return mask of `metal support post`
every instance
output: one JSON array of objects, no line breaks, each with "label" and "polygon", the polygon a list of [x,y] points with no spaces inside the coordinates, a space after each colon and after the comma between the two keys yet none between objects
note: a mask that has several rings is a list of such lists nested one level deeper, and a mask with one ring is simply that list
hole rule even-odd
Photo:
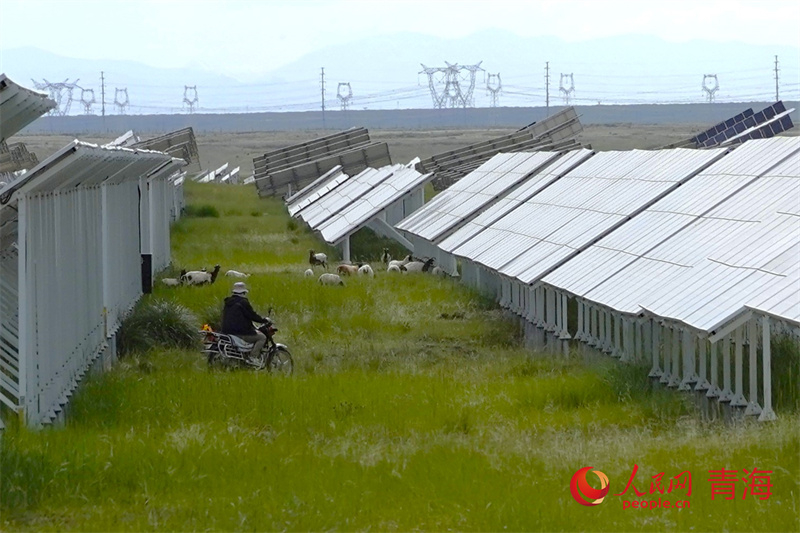
[{"label": "metal support post", "polygon": [[758,345],[757,332],[757,319],[753,318],[748,324],[749,350],[749,391],[750,401],[745,412],[746,415],[759,415],[762,409],[758,403],[758,397],[757,350]]},{"label": "metal support post", "polygon": [[661,325],[654,320],[652,326],[652,333],[651,337],[652,341],[652,346],[651,350],[652,354],[652,363],[653,365],[649,373],[649,377],[661,377],[663,373],[660,367],[660,337]]},{"label": "metal support post", "polygon": [[695,372],[695,335],[686,328],[683,332],[683,378],[678,389],[686,391],[692,390],[692,384],[697,380]]},{"label": "metal support post", "polygon": [[768,421],[775,420],[776,416],[772,408],[771,383],[771,342],[769,318],[765,315],[762,319],[762,348],[763,384],[764,394],[763,409],[758,419],[760,421]]},{"label": "metal support post", "polygon": [[723,389],[718,400],[721,402],[729,402],[733,397],[733,393],[731,389],[730,360],[730,334],[729,336],[724,337],[722,342],[723,358]]},{"label": "metal support post", "polygon": [[747,406],[747,401],[743,393],[743,327],[739,327],[734,331],[735,353],[735,366],[734,370],[735,382],[735,393],[731,400],[731,405],[735,407],[743,407]]},{"label": "metal support post", "polygon": [[569,334],[568,325],[568,298],[566,294],[562,294],[561,297],[562,322],[561,333],[559,338],[564,341],[569,340],[573,337]]},{"label": "metal support post", "polygon": [[680,383],[680,362],[681,340],[681,330],[675,327],[672,331],[671,351],[672,353],[672,371],[668,385],[670,387],[678,387]]},{"label": "metal support post", "polygon": [[706,358],[708,342],[707,338],[703,337],[698,339],[699,347],[699,378],[694,389],[700,391],[709,389],[709,384],[707,378],[707,358]]}]

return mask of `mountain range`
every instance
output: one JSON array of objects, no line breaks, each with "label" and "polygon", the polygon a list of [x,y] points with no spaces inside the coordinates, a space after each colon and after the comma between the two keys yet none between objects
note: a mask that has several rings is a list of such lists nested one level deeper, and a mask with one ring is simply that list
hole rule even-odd
[{"label": "mountain range", "polygon": [[[767,101],[775,99],[775,72],[777,56],[781,100],[800,100],[800,48],[700,41],[672,43],[656,37],[633,34],[571,43],[552,37],[520,37],[505,31],[489,30],[456,40],[407,32],[328,46],[273,71],[241,79],[200,68],[163,69],[132,61],[70,58],[36,48],[5,49],[0,57],[0,69],[16,82],[34,89],[34,83],[74,83],[69,114],[100,113],[101,91],[105,92],[106,113],[151,114],[189,112],[192,106],[195,112],[299,111],[318,110],[322,104],[323,82],[326,108],[400,109],[458,105],[507,107],[570,103],[577,104],[690,103],[707,101],[711,97],[720,102]],[[230,61],[258,61],[258,54],[243,53]],[[68,94],[62,87],[60,113],[65,111]],[[88,102],[94,95],[95,103],[84,106],[80,101]]]}]

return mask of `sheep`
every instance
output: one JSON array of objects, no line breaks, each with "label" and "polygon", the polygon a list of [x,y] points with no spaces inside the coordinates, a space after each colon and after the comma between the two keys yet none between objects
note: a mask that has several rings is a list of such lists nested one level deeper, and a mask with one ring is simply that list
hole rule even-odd
[{"label": "sheep", "polygon": [[359,267],[355,265],[343,264],[337,267],[337,271],[339,275],[346,275],[348,276],[353,275],[357,275]]},{"label": "sheep", "polygon": [[395,265],[399,267],[403,267],[404,266],[408,263],[412,261],[412,257],[409,253],[403,260],[390,260],[388,264],[390,266]]},{"label": "sheep", "polygon": [[[397,265],[391,265],[387,268],[387,272],[401,272],[401,267]],[[405,269],[405,267],[402,268]]]},{"label": "sheep", "polygon": [[312,277],[314,273],[312,269],[310,268],[305,270],[304,275],[306,277]]},{"label": "sheep", "polygon": [[364,264],[358,268],[358,275],[362,275],[370,277],[374,277],[375,275],[373,270],[369,264]]},{"label": "sheep", "polygon": [[214,270],[210,273],[203,271],[190,271],[183,275],[181,278],[184,282],[190,285],[213,284],[217,276],[220,269],[220,265],[215,265]]},{"label": "sheep", "polygon": [[248,274],[234,270],[228,270],[225,274],[226,277],[247,278],[251,274]]},{"label": "sheep", "polygon": [[314,250],[309,250],[309,263],[312,267],[318,265],[322,265],[327,270],[327,255],[323,253],[315,253]]},{"label": "sheep", "polygon": [[181,285],[181,283],[180,279],[176,278],[162,278],[161,280],[164,285],[171,287],[175,287]]},{"label": "sheep", "polygon": [[431,274],[435,276],[446,276],[447,274],[445,270],[438,266],[436,266],[431,270]]},{"label": "sheep", "polygon": [[435,258],[428,258],[425,262],[417,261],[410,262],[405,265],[407,272],[428,272],[432,268]]},{"label": "sheep", "polygon": [[335,285],[344,286],[344,282],[339,275],[330,273],[324,273],[318,278],[318,282],[322,285]]},{"label": "sheep", "polygon": [[381,258],[381,260],[383,263],[388,265],[392,258],[389,252],[389,249],[385,247],[384,249],[383,247],[383,252]]}]

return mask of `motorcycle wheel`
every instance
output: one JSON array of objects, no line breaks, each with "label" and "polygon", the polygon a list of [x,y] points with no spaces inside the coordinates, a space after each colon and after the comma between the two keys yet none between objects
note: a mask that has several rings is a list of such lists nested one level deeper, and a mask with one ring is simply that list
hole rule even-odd
[{"label": "motorcycle wheel", "polygon": [[277,347],[270,355],[267,361],[267,369],[271,372],[286,375],[291,375],[293,372],[293,360],[291,354],[287,348],[283,347]]}]

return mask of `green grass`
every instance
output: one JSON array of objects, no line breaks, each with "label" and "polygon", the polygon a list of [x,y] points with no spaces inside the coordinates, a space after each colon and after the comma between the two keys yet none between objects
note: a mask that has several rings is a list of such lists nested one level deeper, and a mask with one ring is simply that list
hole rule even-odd
[{"label": "green grass", "polygon": [[[703,422],[689,396],[649,386],[644,369],[607,359],[589,360],[575,352],[566,357],[530,353],[522,347],[517,330],[491,302],[451,280],[419,275],[391,275],[376,267],[375,279],[347,278],[345,287],[323,287],[303,275],[309,247],[336,256],[302,225],[292,225],[278,200],[259,200],[252,187],[187,184],[186,192],[189,203],[215,205],[220,218],[187,217],[174,227],[172,272],[214,265],[249,272],[250,297],[258,311],[273,307],[279,341],[287,343],[295,356],[296,374],[288,379],[257,372],[208,368],[200,352],[175,348],[145,351],[124,357],[112,371],[90,377],[72,400],[67,426],[38,431],[19,428],[12,417],[2,441],[0,503],[2,529],[32,531],[346,530],[577,531],[799,531],[800,416],[786,411],[772,424]],[[688,469],[693,474],[692,496],[681,492],[661,497],[690,500],[691,509],[622,510],[621,497],[611,496],[595,509],[577,505],[568,491],[572,473],[590,465],[609,475],[612,495],[622,491],[635,463],[639,466],[635,486],[648,491],[651,477],[663,471],[665,480]],[[741,483],[735,500],[711,500],[708,469],[773,469],[771,499],[741,499]],[[221,276],[213,286],[167,288],[158,284],[147,300],[167,300],[191,310],[199,322],[218,320],[221,303],[234,281]]]}]

